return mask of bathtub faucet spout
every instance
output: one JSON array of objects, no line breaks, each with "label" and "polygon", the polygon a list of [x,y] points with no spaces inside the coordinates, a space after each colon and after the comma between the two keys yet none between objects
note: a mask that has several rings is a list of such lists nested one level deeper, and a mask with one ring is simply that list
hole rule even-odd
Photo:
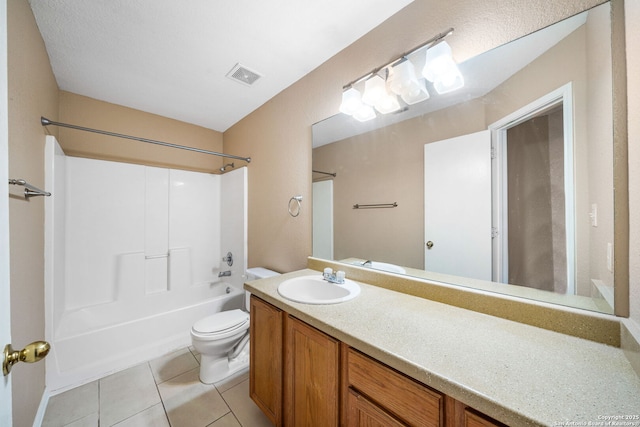
[{"label": "bathtub faucet spout", "polygon": [[228,271],[223,271],[219,272],[218,277],[226,277],[231,276],[231,272],[230,270]]}]

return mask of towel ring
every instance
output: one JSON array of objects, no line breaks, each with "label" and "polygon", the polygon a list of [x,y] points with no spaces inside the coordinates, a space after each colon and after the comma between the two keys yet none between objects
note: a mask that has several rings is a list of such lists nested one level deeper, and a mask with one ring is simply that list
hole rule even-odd
[{"label": "towel ring", "polygon": [[[300,195],[296,195],[298,196],[293,196],[289,201],[288,206],[288,210],[289,214],[293,217],[295,217],[299,216],[301,210],[301,206],[302,196]],[[291,204],[295,201],[297,203]]]}]

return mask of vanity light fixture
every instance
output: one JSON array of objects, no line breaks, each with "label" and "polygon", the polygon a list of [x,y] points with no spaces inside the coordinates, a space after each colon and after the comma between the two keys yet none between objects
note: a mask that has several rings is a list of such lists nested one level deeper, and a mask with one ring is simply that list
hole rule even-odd
[{"label": "vanity light fixture", "polygon": [[[464,79],[451,55],[451,48],[443,39],[454,32],[452,27],[392,61],[351,82],[343,87],[342,102],[339,109],[342,113],[353,116],[356,120],[365,121],[375,118],[376,114],[373,108],[382,114],[386,114],[400,110],[402,106],[399,97],[404,104],[412,105],[430,98],[425,79],[429,80],[437,93],[442,94],[461,88],[464,84]],[[426,61],[420,77],[416,75],[415,67],[409,57],[426,48]],[[355,87],[363,82],[365,87],[363,93]]]}]

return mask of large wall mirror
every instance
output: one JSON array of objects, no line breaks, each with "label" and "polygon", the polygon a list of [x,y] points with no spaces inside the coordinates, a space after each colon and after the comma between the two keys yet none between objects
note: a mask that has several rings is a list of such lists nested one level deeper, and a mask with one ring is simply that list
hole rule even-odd
[{"label": "large wall mirror", "polygon": [[615,250],[629,237],[615,231],[614,212],[626,206],[614,196],[614,160],[615,138],[616,88],[615,56],[625,49],[612,39],[613,5],[608,2],[459,64],[466,84],[463,89],[429,99],[364,123],[342,113],[313,125],[313,256],[356,265],[612,314],[616,292],[626,292],[626,286],[617,287],[614,265]]}]

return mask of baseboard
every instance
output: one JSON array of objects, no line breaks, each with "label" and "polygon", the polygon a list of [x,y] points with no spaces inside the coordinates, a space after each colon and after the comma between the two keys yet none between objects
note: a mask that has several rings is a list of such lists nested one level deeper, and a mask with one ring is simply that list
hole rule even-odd
[{"label": "baseboard", "polygon": [[33,427],[41,427],[43,422],[48,403],[50,396],[49,390],[45,387],[35,418],[34,417]]}]

